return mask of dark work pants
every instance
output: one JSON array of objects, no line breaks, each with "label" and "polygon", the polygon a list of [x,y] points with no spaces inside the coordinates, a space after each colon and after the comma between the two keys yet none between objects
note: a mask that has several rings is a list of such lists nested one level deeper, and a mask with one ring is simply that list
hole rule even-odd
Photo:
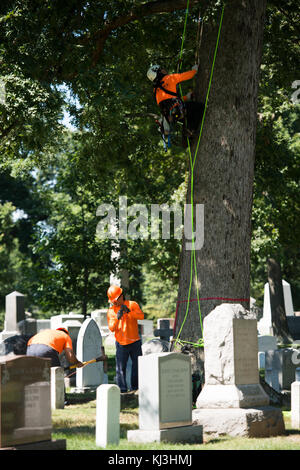
[{"label": "dark work pants", "polygon": [[201,122],[204,110],[204,106],[203,104],[198,102],[191,101],[185,103],[186,111],[187,128],[191,131],[196,131],[199,126]]},{"label": "dark work pants", "polygon": [[57,351],[50,347],[42,344],[33,344],[28,346],[27,345],[26,355],[30,356],[34,356],[44,358],[50,358],[51,360],[51,367],[59,367],[60,365],[59,356]]},{"label": "dark work pants", "polygon": [[122,393],[127,392],[126,371],[127,363],[130,356],[132,361],[131,382],[130,390],[138,390],[138,357],[142,356],[141,339],[135,342],[127,345],[120,345],[116,340],[116,378],[117,384],[120,388]]}]

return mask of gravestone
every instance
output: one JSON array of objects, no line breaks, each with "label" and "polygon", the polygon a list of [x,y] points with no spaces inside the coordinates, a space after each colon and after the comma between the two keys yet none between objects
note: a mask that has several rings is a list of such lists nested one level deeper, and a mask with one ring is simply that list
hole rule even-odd
[{"label": "gravestone", "polygon": [[279,392],[282,390],[290,390],[292,382],[294,381],[296,368],[298,367],[298,361],[294,359],[296,359],[299,352],[297,349],[289,348],[284,348],[271,351],[272,350],[265,352],[265,369],[266,367],[265,381],[274,389]]},{"label": "gravestone", "polygon": [[109,384],[104,384],[97,387],[96,408],[96,445],[105,448],[110,444],[118,445],[120,438],[120,389],[118,386]]},{"label": "gravestone", "polygon": [[7,338],[4,341],[0,342],[0,356],[4,356],[9,354],[20,355],[26,355],[27,346],[27,342],[28,342],[31,336],[19,335],[15,335]]},{"label": "gravestone", "polygon": [[300,429],[300,368],[297,368],[296,371],[295,378],[296,380],[292,383],[291,388],[291,423],[293,428],[296,429]]},{"label": "gravestone", "polygon": [[265,353],[270,350],[274,350],[277,349],[277,341],[275,336],[267,335],[258,335],[258,360],[259,368],[264,369],[265,369]]},{"label": "gravestone", "polygon": [[[263,316],[258,323],[258,329],[261,335],[272,335],[274,334],[272,322],[271,304],[270,295],[270,286],[268,281],[264,286],[264,295],[263,312]],[[295,314],[294,310],[290,284],[283,279],[282,280],[283,301],[288,327],[290,332],[292,336],[290,321],[291,319],[295,318]]]},{"label": "gravestone", "polygon": [[265,369],[265,352],[258,352],[258,365],[259,369]]},{"label": "gravestone", "polygon": [[38,333],[43,330],[47,329],[51,329],[51,320],[49,319],[37,319],[36,322],[36,327],[37,331],[36,332]]},{"label": "gravestone", "polygon": [[175,319],[173,318],[158,318],[157,321],[157,327],[158,329],[162,328],[166,328],[167,327],[171,329],[175,328],[174,327]]},{"label": "gravestone", "polygon": [[159,319],[158,326],[158,328],[154,330],[154,336],[158,337],[159,336],[161,340],[169,341],[171,336],[173,335],[173,328],[170,327],[170,319]]},{"label": "gravestone", "polygon": [[73,347],[73,350],[76,351],[77,347],[77,340],[80,329],[82,325],[82,324],[80,321],[76,320],[68,320],[64,322],[64,326],[67,330],[71,338]]},{"label": "gravestone", "polygon": [[18,323],[17,328],[21,335],[27,335],[32,336],[36,334],[37,332],[37,320],[33,318],[27,318]]},{"label": "gravestone", "polygon": [[16,291],[6,295],[5,318],[5,330],[14,331],[18,329],[17,324],[25,319],[25,296]]},{"label": "gravestone", "polygon": [[281,434],[284,430],[284,424],[281,410],[269,406],[269,398],[260,384],[257,359],[258,355],[257,324],[256,320],[240,304],[221,304],[205,317],[203,324],[205,367],[205,384],[196,402],[197,409],[193,411],[193,422],[203,425],[205,433],[216,435],[228,434],[236,436],[260,437]]},{"label": "gravestone", "polygon": [[65,396],[64,375],[64,369],[61,367],[51,367],[51,409],[63,409],[64,407]]},{"label": "gravestone", "polygon": [[[99,327],[93,319],[87,318],[80,329],[77,340],[76,356],[82,363],[99,357],[102,355],[102,339]],[[90,389],[94,389],[103,383],[103,362],[99,361],[77,369],[76,378],[76,390],[74,391],[81,392]]]},{"label": "gravestone", "polygon": [[143,327],[143,336],[147,337],[152,336],[153,336],[153,320],[148,320],[144,319],[142,320],[138,320],[138,325],[142,325]]},{"label": "gravestone", "polygon": [[25,320],[25,296],[17,291],[15,291],[5,296],[5,313],[4,330],[0,334],[0,341],[4,341],[6,339],[19,333],[18,323]]},{"label": "gravestone", "polygon": [[277,341],[275,337],[270,335],[258,335],[258,351],[260,352],[264,352],[277,349]]},{"label": "gravestone", "polygon": [[51,433],[52,429],[51,416],[50,393],[50,367],[51,361],[48,359],[24,356],[0,358],[0,448],[27,448],[54,449],[58,448],[65,449],[65,440],[57,441],[51,441]]},{"label": "gravestone", "polygon": [[294,315],[296,316],[289,316],[287,317],[287,321],[290,333],[294,342],[300,340],[300,316]]},{"label": "gravestone", "polygon": [[152,353],[168,352],[169,350],[169,343],[170,342],[159,339],[153,339],[148,341],[142,345],[142,351],[143,355],[154,354]]},{"label": "gravestone", "polygon": [[291,287],[289,283],[283,279],[282,280],[283,292],[284,298],[285,312],[287,316],[294,316],[294,309],[291,291]]},{"label": "gravestone", "polygon": [[92,312],[91,313],[91,318],[94,319],[98,326],[101,332],[102,337],[109,335],[110,331],[108,327],[107,314],[107,308],[105,309],[98,309]]},{"label": "gravestone", "polygon": [[51,322],[51,329],[56,329],[61,327],[65,327],[65,322],[70,321],[77,321],[81,323],[82,324],[84,320],[84,316],[80,314],[76,314],[72,312],[67,313],[69,314],[63,314],[52,316],[50,320]]},{"label": "gravestone", "polygon": [[191,367],[190,358],[186,355],[175,353],[158,353],[139,357],[139,430],[128,431],[127,436],[129,441],[142,442],[166,441],[173,442],[202,442],[202,426],[192,426],[192,390]]},{"label": "gravestone", "polygon": [[267,286],[265,286],[264,309],[264,313],[263,317],[260,321],[258,326],[260,334],[271,334],[277,337],[279,341],[286,344],[292,342],[292,338],[287,321],[286,310],[286,305],[284,297],[284,289],[280,266],[274,259],[270,258],[267,260],[268,278]]}]

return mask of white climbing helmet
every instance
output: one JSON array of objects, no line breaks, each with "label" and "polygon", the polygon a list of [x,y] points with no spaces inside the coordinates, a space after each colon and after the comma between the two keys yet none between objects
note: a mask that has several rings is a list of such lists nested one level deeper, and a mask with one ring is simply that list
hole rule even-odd
[{"label": "white climbing helmet", "polygon": [[161,69],[160,65],[154,65],[150,67],[147,73],[147,76],[150,81],[154,81],[156,79],[158,71]]}]

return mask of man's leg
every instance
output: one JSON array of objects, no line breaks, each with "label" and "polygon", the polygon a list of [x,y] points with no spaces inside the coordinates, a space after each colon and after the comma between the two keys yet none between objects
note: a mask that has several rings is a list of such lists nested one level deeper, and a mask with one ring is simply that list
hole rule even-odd
[{"label": "man's leg", "polygon": [[138,357],[142,355],[141,340],[135,342],[130,345],[130,356],[132,361],[131,382],[131,390],[138,390]]},{"label": "man's leg", "polygon": [[126,368],[128,360],[129,354],[129,350],[127,346],[124,346],[120,345],[116,340],[116,378],[117,384],[120,388],[122,394],[127,392],[126,373]]},{"label": "man's leg", "polygon": [[188,130],[193,132],[197,130],[201,122],[204,110],[204,106],[203,104],[198,102],[191,101],[186,103],[187,116],[186,117]]}]

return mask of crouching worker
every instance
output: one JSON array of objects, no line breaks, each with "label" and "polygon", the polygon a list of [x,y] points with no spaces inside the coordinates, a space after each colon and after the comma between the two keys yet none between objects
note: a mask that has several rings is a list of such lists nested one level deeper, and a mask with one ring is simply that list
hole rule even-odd
[{"label": "crouching worker", "polygon": [[144,319],[144,315],[139,306],[135,301],[131,301],[125,300],[123,290],[119,286],[111,285],[107,292],[108,298],[111,305],[107,313],[108,326],[111,331],[115,333],[116,345],[116,378],[117,384],[120,388],[122,394],[127,392],[126,371],[127,363],[130,356],[132,365],[130,391],[138,390],[138,357],[142,355],[141,342],[138,330],[138,319]]},{"label": "crouching worker", "polygon": [[76,367],[83,367],[84,364],[78,360],[73,351],[73,347],[71,338],[68,332],[65,328],[59,328],[55,330],[49,329],[43,330],[35,335],[28,341],[26,355],[44,358],[51,358],[51,367],[60,367],[59,355],[64,351],[66,358],[71,365],[76,365]]}]

